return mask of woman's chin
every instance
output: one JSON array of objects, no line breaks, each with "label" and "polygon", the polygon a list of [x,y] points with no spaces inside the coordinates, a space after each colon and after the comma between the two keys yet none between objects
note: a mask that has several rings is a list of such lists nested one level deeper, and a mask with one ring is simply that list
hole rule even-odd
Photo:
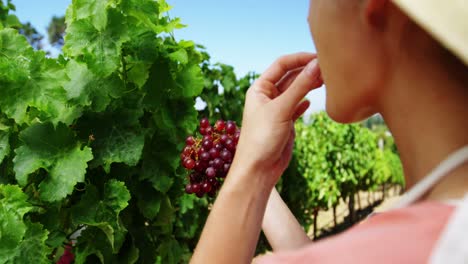
[{"label": "woman's chin", "polygon": [[349,107],[345,107],[342,105],[331,104],[327,99],[326,106],[326,111],[329,117],[336,122],[340,123],[345,124],[355,123],[366,119],[376,114],[375,110],[372,107],[368,106],[357,108]]}]

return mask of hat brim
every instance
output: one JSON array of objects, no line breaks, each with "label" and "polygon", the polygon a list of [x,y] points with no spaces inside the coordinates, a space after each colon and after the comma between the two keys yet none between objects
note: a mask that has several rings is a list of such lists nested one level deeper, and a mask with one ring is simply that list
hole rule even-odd
[{"label": "hat brim", "polygon": [[391,0],[405,13],[443,45],[463,61],[468,66],[468,0],[451,0],[447,1],[437,0]]}]

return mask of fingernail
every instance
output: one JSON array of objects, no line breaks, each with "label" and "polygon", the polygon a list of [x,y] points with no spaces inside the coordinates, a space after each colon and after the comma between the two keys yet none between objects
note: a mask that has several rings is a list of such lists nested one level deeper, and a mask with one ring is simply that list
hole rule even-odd
[{"label": "fingernail", "polygon": [[305,74],[306,74],[312,77],[316,74],[318,67],[318,59],[316,58],[309,62],[304,70]]}]

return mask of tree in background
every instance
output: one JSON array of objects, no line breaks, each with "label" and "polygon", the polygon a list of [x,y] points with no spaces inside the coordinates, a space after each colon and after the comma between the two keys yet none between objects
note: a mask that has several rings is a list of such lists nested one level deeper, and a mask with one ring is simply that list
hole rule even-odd
[{"label": "tree in background", "polygon": [[44,36],[38,32],[34,26],[29,22],[23,23],[19,30],[19,33],[25,36],[27,40],[30,44],[35,50],[43,50],[44,48],[44,44],[43,42]]},{"label": "tree in background", "polygon": [[47,28],[48,36],[48,40],[51,45],[59,49],[61,49],[62,48],[64,44],[64,40],[66,29],[65,17],[63,16],[59,17],[55,16],[53,16]]}]

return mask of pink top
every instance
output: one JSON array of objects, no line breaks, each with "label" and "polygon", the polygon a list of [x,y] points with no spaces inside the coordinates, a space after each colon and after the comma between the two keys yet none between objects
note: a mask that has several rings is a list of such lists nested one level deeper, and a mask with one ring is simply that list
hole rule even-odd
[{"label": "pink top", "polygon": [[433,248],[454,209],[454,206],[433,202],[421,202],[402,209],[394,210],[376,215],[342,234],[313,243],[300,249],[293,251],[282,252],[258,258],[257,264],[296,263],[380,263],[427,263]]}]

